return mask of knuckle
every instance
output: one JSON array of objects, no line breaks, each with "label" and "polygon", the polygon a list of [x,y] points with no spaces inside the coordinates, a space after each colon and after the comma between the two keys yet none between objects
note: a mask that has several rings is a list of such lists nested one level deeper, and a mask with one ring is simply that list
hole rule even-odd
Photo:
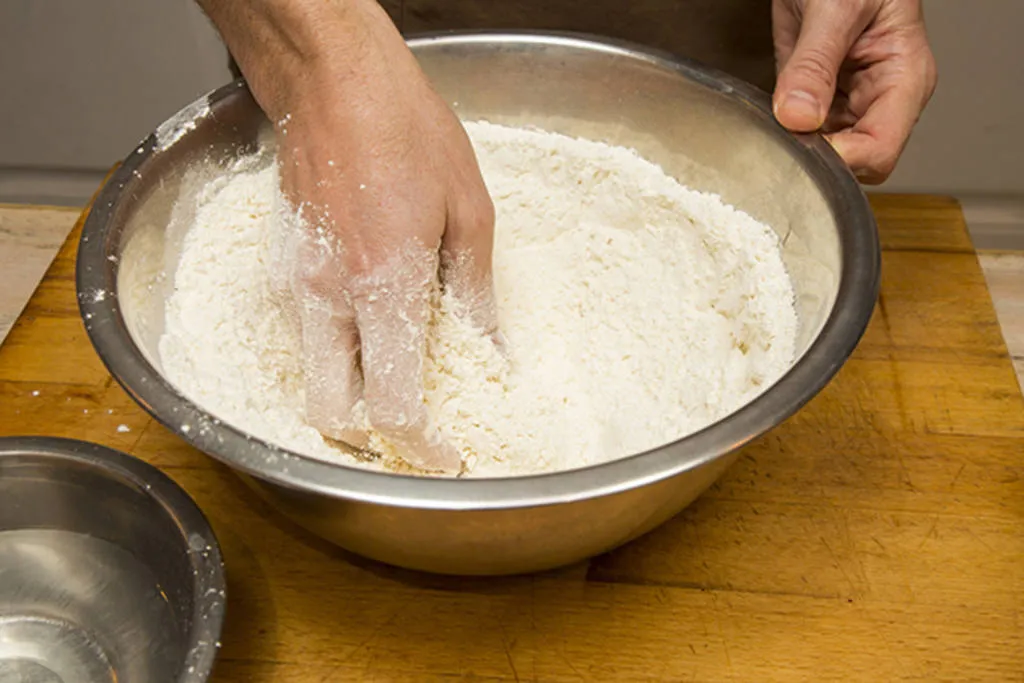
[{"label": "knuckle", "polygon": [[294,294],[302,299],[312,297],[335,300],[346,290],[347,274],[351,271],[346,262],[345,255],[328,242],[319,240],[314,236],[304,235],[298,239],[298,243],[290,258],[277,264],[283,271],[278,277],[283,278],[287,277]]},{"label": "knuckle", "polygon": [[883,180],[887,179],[895,170],[897,162],[897,158],[887,156],[876,166],[875,170],[877,175]]},{"label": "knuckle", "polygon": [[316,264],[299,262],[294,265],[291,274],[291,286],[297,296],[304,300],[311,298],[323,298],[329,296],[332,291],[330,279],[324,269]]},{"label": "knuckle", "polygon": [[485,191],[483,194],[463,203],[458,212],[457,219],[460,229],[474,234],[483,231],[489,231],[493,229],[496,215],[494,204],[489,195]]},{"label": "knuckle", "polygon": [[313,284],[322,277],[327,257],[324,249],[320,248],[313,239],[304,234],[297,237],[289,258],[281,264],[291,271],[293,278],[298,282],[305,284]]},{"label": "knuckle", "polygon": [[793,61],[793,72],[799,76],[818,85],[830,88],[835,88],[838,67],[830,56],[830,51],[821,47],[809,47],[802,51],[798,59]]},{"label": "knuckle", "polygon": [[481,227],[487,229],[492,229],[496,218],[496,212],[493,200],[488,193],[485,192],[482,198],[477,201],[478,205],[476,209],[477,219],[482,223]]},{"label": "knuckle", "polygon": [[896,167],[898,159],[898,154],[894,154],[890,152],[885,152],[877,157],[863,170],[862,179],[868,184],[881,184],[891,176]]}]

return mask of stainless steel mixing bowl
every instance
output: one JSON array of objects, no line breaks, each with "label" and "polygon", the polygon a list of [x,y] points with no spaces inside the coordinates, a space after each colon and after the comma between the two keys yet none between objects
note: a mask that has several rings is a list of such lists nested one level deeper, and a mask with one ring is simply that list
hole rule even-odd
[{"label": "stainless steel mixing bowl", "polygon": [[97,199],[81,239],[77,273],[80,304],[93,344],[113,375],[146,410],[188,442],[236,470],[278,509],[312,531],[352,551],[396,565],[442,573],[493,574],[522,572],[562,565],[605,551],[647,532],[684,508],[733,462],[737,449],[780,423],[811,399],[846,361],[864,331],[876,299],[880,266],[875,222],[859,185],[820,136],[790,136],[773,121],[768,96],[739,81],[686,61],[633,46],[568,35],[537,33],[479,33],[424,36],[409,43],[438,91],[463,118],[530,126],[632,147],[693,188],[719,193],[725,200],[772,226],[782,238],[785,261],[795,284],[800,321],[799,358],[790,371],[758,399],[710,427],[657,449],[598,466],[551,474],[496,480],[443,480],[375,473],[282,451],[217,420],[183,396],[162,377],[157,349],[168,282],[172,279],[190,198],[220,163],[252,148],[269,125],[241,83],[217,91],[165,124],[130,155]]},{"label": "stainless steel mixing bowl", "polygon": [[216,654],[224,612],[224,575],[217,543],[204,517],[184,492],[158,470],[130,456],[88,443],[50,438],[4,438],[0,440],[0,681],[16,683],[201,683],[208,678]]}]

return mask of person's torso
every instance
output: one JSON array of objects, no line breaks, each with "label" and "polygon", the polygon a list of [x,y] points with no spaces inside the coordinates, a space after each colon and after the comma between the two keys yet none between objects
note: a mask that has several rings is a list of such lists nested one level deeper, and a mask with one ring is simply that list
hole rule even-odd
[{"label": "person's torso", "polygon": [[405,34],[450,29],[537,29],[585,32],[632,41],[701,61],[768,90],[775,80],[770,20],[770,0],[381,0],[383,4]]}]

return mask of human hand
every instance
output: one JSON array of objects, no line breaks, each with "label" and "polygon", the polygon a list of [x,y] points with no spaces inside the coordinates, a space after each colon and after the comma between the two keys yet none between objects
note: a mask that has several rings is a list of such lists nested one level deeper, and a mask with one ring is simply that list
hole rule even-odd
[{"label": "human hand", "polygon": [[491,274],[494,211],[468,138],[457,118],[433,90],[387,15],[373,1],[344,3],[342,22],[328,26],[329,17],[301,27],[329,37],[308,44],[316,58],[267,62],[256,56],[248,63],[237,57],[255,96],[276,126],[281,190],[298,214],[284,234],[283,248],[275,250],[279,285],[289,290],[302,331],[307,420],[325,436],[363,447],[367,441],[353,412],[364,407],[370,425],[397,447],[396,452],[414,466],[433,471],[458,472],[461,455],[430,426],[424,400],[423,373],[430,308],[441,278],[485,332],[496,333]]},{"label": "human hand", "polygon": [[822,131],[861,181],[870,184],[880,184],[891,174],[919,117],[935,90],[937,78],[935,61],[927,40],[921,0],[773,0],[773,30],[779,75],[774,97],[775,114],[782,125],[795,132]]}]

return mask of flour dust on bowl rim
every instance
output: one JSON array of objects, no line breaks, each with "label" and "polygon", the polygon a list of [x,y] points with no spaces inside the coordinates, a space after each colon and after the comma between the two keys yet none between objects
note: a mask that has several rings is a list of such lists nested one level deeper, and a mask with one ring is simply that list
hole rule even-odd
[{"label": "flour dust on bowl rim", "polygon": [[67,683],[202,683],[209,678],[218,650],[225,609],[225,577],[218,543],[204,516],[185,492],[157,469],[129,455],[86,442],[44,437],[0,437],[0,681]]},{"label": "flour dust on bowl rim", "polygon": [[753,401],[701,431],[655,449],[596,466],[547,474],[499,479],[439,479],[373,472],[284,451],[221,422],[179,393],[163,376],[158,349],[168,288],[181,247],[181,208],[218,166],[254,149],[271,128],[242,81],[221,88],[168,122],[130,154],[99,195],[84,227],[78,255],[77,282],[80,308],[92,343],[110,371],[140,405],[182,438],[232,468],[277,509],[319,535],[358,554],[408,568],[452,574],[510,574],[557,567],[603,552],[645,533],[683,509],[734,461],[738,449],[788,418],[822,389],[849,357],[867,326],[879,289],[880,255],[876,226],[864,193],[842,162],[821,136],[792,136],[774,122],[768,96],[745,83],[691,62],[636,46],[569,34],[495,32],[431,35],[410,39],[410,46],[437,90],[464,119],[540,129],[630,147],[691,188],[714,193],[779,233],[784,261],[793,282],[800,325],[796,361],[784,376]]}]

